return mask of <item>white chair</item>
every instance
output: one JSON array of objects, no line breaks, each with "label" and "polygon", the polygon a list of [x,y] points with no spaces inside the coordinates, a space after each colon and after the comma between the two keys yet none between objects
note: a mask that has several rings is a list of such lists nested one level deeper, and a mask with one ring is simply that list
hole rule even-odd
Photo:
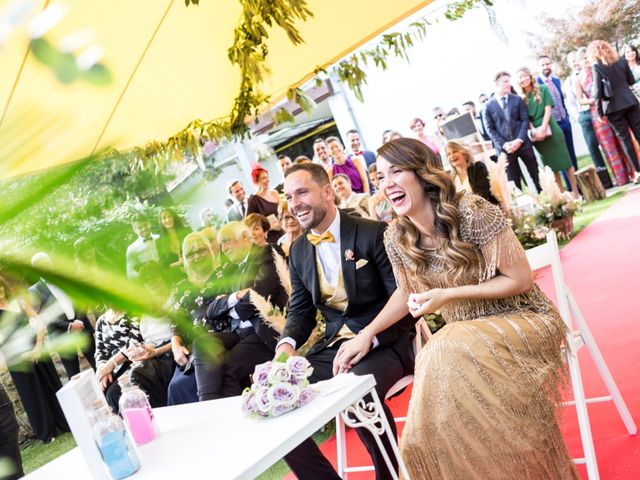
[{"label": "white chair", "polygon": [[[347,462],[346,427],[341,414],[336,417],[336,438],[338,473],[341,478],[347,480],[349,472],[355,472],[374,471],[373,465],[363,466],[358,466],[348,467]],[[425,343],[430,339],[432,335],[430,330],[424,319],[420,319],[415,325],[416,331],[416,336],[414,342],[414,351],[416,355]],[[407,375],[394,384],[385,395],[385,401],[399,393],[412,383],[414,379],[414,375]],[[406,421],[406,416],[393,418],[396,423],[401,423]]]},{"label": "white chair", "polygon": [[[566,340],[568,363],[574,397],[574,401],[566,402],[562,406],[576,405],[580,433],[585,457],[574,459],[575,464],[586,464],[589,480],[598,480],[599,476],[587,408],[587,404],[613,401],[629,434],[634,436],[637,432],[637,428],[628,409],[579,308],[571,292],[565,283],[562,268],[555,231],[547,233],[547,243],[526,251],[527,258],[533,271],[551,265],[559,313],[569,330]],[[586,346],[593,359],[610,395],[600,397],[586,398],[583,385],[577,353],[582,346]]]}]

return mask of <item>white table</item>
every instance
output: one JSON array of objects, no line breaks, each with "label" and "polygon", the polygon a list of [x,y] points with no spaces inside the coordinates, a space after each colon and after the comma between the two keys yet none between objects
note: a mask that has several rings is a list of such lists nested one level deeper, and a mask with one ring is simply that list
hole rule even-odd
[{"label": "white table", "polygon": [[[138,448],[142,467],[131,479],[201,478],[230,479],[254,479],[341,412],[350,411],[348,424],[352,426],[364,425],[377,435],[391,433],[374,388],[375,380],[372,375],[358,376],[347,374],[319,384],[321,388],[335,392],[317,395],[308,405],[277,418],[252,420],[243,416],[239,397],[154,409],[161,435],[155,440]],[[24,477],[31,480],[74,479],[90,479],[91,475],[78,447]],[[406,479],[408,478],[392,435],[393,452],[389,452],[397,457]],[[370,392],[375,400],[366,409],[362,398]]]}]

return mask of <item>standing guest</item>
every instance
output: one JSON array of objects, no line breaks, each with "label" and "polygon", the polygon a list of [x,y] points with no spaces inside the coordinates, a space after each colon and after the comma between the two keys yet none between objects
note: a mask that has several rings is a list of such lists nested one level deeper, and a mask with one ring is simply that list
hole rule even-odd
[{"label": "standing guest", "polygon": [[467,148],[464,145],[450,140],[447,144],[447,157],[453,170],[453,178],[456,191],[461,192],[472,193],[482,197],[494,204],[499,205],[499,201],[491,194],[488,169],[482,161],[476,162]]},{"label": "standing guest", "polygon": [[[625,58],[619,58],[614,48],[608,42],[597,40],[587,46],[587,55],[593,67],[593,80],[594,100],[599,116],[606,116],[614,131],[621,142],[623,150],[631,162],[635,171],[633,178],[634,183],[638,183],[640,179],[640,165],[631,134],[640,142],[640,108],[637,97],[633,93],[630,86],[635,84],[635,79]],[[609,82],[611,93],[610,98],[604,100],[605,92],[604,81]]]},{"label": "standing guest", "polygon": [[[172,296],[172,303],[189,315],[194,326],[202,328],[208,305],[221,291],[217,274],[225,269],[221,256],[217,255],[212,247],[212,243],[218,244],[198,231],[186,236],[183,243],[184,260],[184,268],[187,278],[177,286]],[[193,340],[191,332],[176,326],[171,339],[171,347],[174,360],[177,365],[167,390],[167,405],[175,405],[198,402],[197,384],[192,363],[193,359],[190,348]]]},{"label": "standing guest", "polygon": [[[563,133],[564,141],[574,169],[578,168],[577,160],[574,147],[570,118],[569,118],[566,107],[560,79],[552,74],[552,63],[550,57],[543,55],[538,58],[540,73],[537,78],[538,84],[546,86],[552,99],[552,116]],[[567,174],[569,185],[573,188],[573,184]],[[572,191],[577,192],[577,190]]]},{"label": "standing guest", "polygon": [[201,229],[207,228],[213,226],[215,223],[215,214],[211,208],[206,207],[199,212],[200,226]]},{"label": "standing guest", "polygon": [[[41,277],[29,290],[32,295],[34,309],[44,318],[50,337],[65,335],[75,332],[82,335],[86,341],[82,351],[92,368],[96,369],[93,357],[95,352],[94,329],[86,315],[79,315],[80,318],[76,318],[76,312],[71,300],[60,288]],[[69,379],[80,372],[80,368],[77,351],[61,354],[61,361]],[[43,252],[37,252],[31,259],[32,266],[42,271],[53,272],[53,265],[49,256]]]},{"label": "standing guest", "polygon": [[357,193],[369,193],[369,184],[365,169],[359,158],[354,158],[345,155],[344,148],[341,141],[336,137],[329,137],[326,141],[331,153],[334,163],[328,176],[332,177],[340,173],[347,175],[349,177],[353,191]]},{"label": "standing guest", "polygon": [[481,113],[476,113],[476,107],[473,101],[466,101],[462,106],[464,111],[470,113],[475,120],[478,131],[482,137],[483,140],[487,141],[491,140],[485,128]]},{"label": "standing guest", "polygon": [[555,409],[562,396],[560,384],[564,375],[566,326],[552,303],[535,284],[525,253],[508,222],[499,208],[476,196],[456,193],[452,180],[443,170],[430,168],[431,151],[419,143],[402,139],[382,146],[378,152],[380,187],[390,199],[399,218],[385,233],[385,245],[399,285],[379,315],[342,348],[337,360],[338,368],[356,370],[364,360],[358,361],[374,337],[394,325],[398,318],[409,311],[416,318],[439,310],[447,323],[423,348],[417,355],[413,390],[402,440],[401,453],[412,479],[454,479],[489,478],[493,480],[534,479],[577,480],[578,476],[561,435]]},{"label": "standing guest", "polygon": [[160,259],[160,264],[166,267],[175,268],[182,266],[182,253],[181,249],[184,238],[191,231],[185,225],[173,209],[165,208],[159,211],[158,219],[160,234],[156,243]]},{"label": "standing guest", "polygon": [[622,148],[619,140],[606,118],[599,115],[596,108],[595,101],[592,94],[593,80],[592,66],[586,56],[586,48],[583,48],[578,51],[578,59],[581,60],[582,68],[579,80],[576,85],[576,94],[578,102],[582,105],[589,107],[591,115],[591,120],[595,134],[604,154],[606,161],[613,172],[615,184],[621,186],[630,182],[633,178],[633,169],[630,162]]},{"label": "standing guest", "polygon": [[541,157],[543,164],[550,167],[554,173],[557,184],[562,192],[563,189],[560,172],[564,171],[569,181],[570,189],[574,195],[578,195],[575,173],[562,131],[552,114],[553,100],[549,91],[545,85],[538,84],[528,68],[522,67],[516,73],[517,78],[516,89],[527,106],[529,117],[532,127],[532,140],[536,149]]},{"label": "standing guest", "polygon": [[[306,342],[316,325],[316,311],[320,309],[326,320],[325,336],[309,350],[307,358],[313,367],[312,382],[328,379],[338,372],[333,367],[334,359],[346,340],[352,338],[373,321],[396,290],[396,282],[383,245],[384,223],[353,217],[337,210],[334,201],[334,193],[326,173],[320,166],[304,164],[292,167],[287,173],[285,181],[285,196],[291,213],[295,215],[303,228],[311,231],[292,245],[289,260],[292,293],[284,329],[276,351],[276,357],[282,353],[292,355]],[[376,380],[376,392],[383,400],[389,388],[412,370],[409,334],[410,320],[405,309],[395,320],[404,319],[376,335],[365,348],[368,352],[352,370],[356,375],[373,374]],[[298,478],[339,479],[338,475],[312,439],[307,439],[284,458]],[[389,479],[391,475],[373,436],[365,428],[358,428],[357,432],[372,457],[378,479]],[[390,411],[383,401],[384,412],[395,436],[396,426]],[[382,441],[386,451],[391,451],[386,436]]]},{"label": "standing guest", "polygon": [[369,217],[375,220],[381,221],[386,223],[390,223],[394,219],[393,210],[390,203],[379,189],[379,182],[377,176],[377,164],[375,163],[369,167],[369,177],[376,190],[374,194],[370,198],[368,207]]},{"label": "standing guest", "polygon": [[69,428],[55,393],[62,387],[52,360],[42,358],[46,328],[44,324],[30,303],[28,294],[19,294],[15,289],[16,282],[0,276],[0,330],[5,335],[0,352],[7,363],[10,376],[15,386],[35,436],[45,444],[55,440],[55,436],[63,432],[68,432]]},{"label": "standing guest", "polygon": [[228,208],[226,215],[225,221],[238,221],[243,219],[247,214],[248,206],[248,202],[243,184],[238,179],[233,179],[228,182],[227,189],[230,196],[231,204]]},{"label": "standing guest", "polygon": [[344,174],[338,174],[333,176],[332,180],[332,184],[336,197],[338,200],[338,207],[342,209],[352,209],[356,211],[359,216],[366,218],[369,216],[368,210],[369,196],[365,194],[359,194],[352,191],[351,182],[348,176]]},{"label": "standing guest", "polygon": [[[279,155],[277,165],[278,165],[278,169],[282,175],[283,180],[284,182],[284,175],[287,169],[293,165],[293,162],[289,156],[285,155]],[[282,182],[276,186],[275,189],[279,194],[283,194],[283,182]]]},{"label": "standing guest", "polygon": [[623,47],[624,56],[630,68],[634,78],[635,82],[631,87],[636,97],[640,98],[640,55],[637,48],[634,45],[628,44]]},{"label": "standing guest", "polygon": [[[435,138],[431,137],[424,132],[425,124],[423,120],[417,117],[411,121],[410,126],[411,131],[414,131],[415,137],[429,147],[436,155],[440,155],[440,149],[438,145],[438,142]],[[393,140],[390,134],[388,141]]]},{"label": "standing guest", "polygon": [[126,255],[126,264],[127,276],[130,280],[134,280],[138,278],[140,268],[146,263],[153,261],[157,262],[160,260],[157,242],[159,236],[152,233],[150,220],[143,214],[137,214],[133,221],[132,227],[138,238],[127,248]]},{"label": "standing guest", "polygon": [[280,206],[279,217],[284,229],[285,233],[278,241],[278,245],[281,249],[285,258],[289,256],[290,249],[293,242],[301,236],[302,232],[302,228],[296,217],[290,213],[286,202],[282,202]]},{"label": "standing guest", "polygon": [[268,236],[270,227],[270,223],[265,216],[257,213],[251,213],[244,219],[243,223],[249,228],[254,244],[260,247],[265,247],[268,243]]},{"label": "standing guest", "polygon": [[7,467],[3,480],[16,480],[24,476],[20,452],[19,439],[19,428],[11,400],[3,387],[0,383],[0,463]]},{"label": "standing guest", "polygon": [[517,188],[521,188],[523,176],[519,166],[518,157],[522,160],[532,179],[536,189],[540,190],[538,171],[538,164],[530,141],[527,134],[529,126],[529,118],[526,104],[520,97],[511,93],[511,75],[504,70],[495,75],[496,95],[485,104],[484,115],[484,122],[494,145],[497,154],[503,151],[507,154],[507,173],[509,180],[513,181]]},{"label": "standing guest", "polygon": [[[250,385],[250,376],[256,366],[273,358],[278,336],[277,332],[263,320],[251,301],[249,291],[252,290],[266,299],[275,307],[284,309],[288,299],[287,294],[279,279],[271,249],[267,246],[259,247],[252,242],[250,234],[246,226],[239,222],[231,222],[221,227],[218,236],[218,241],[223,252],[230,261],[229,266],[223,275],[225,279],[232,279],[231,285],[223,289],[209,304],[206,311],[206,322],[225,325],[224,329],[210,333],[195,342],[194,361],[195,373],[197,380],[199,401],[203,401],[240,395],[244,389]],[[212,336],[219,342],[221,350],[215,359],[208,358],[200,348],[201,342]]]},{"label": "standing guest", "polygon": [[353,156],[358,157],[364,158],[365,164],[367,168],[371,165],[375,163],[376,156],[374,152],[363,149],[360,135],[358,131],[354,129],[350,129],[352,130],[347,131],[346,136]]},{"label": "standing guest", "polygon": [[333,164],[333,160],[330,155],[328,146],[324,139],[320,138],[316,138],[313,143],[314,157],[314,162],[319,164],[330,174]]},{"label": "standing guest", "polygon": [[592,120],[592,115],[589,103],[583,103],[579,101],[579,97],[585,97],[581,92],[578,96],[578,90],[586,52],[586,48],[583,47],[578,50],[569,54],[567,58],[567,62],[572,69],[572,73],[567,78],[565,82],[565,90],[567,98],[567,105],[570,115],[579,123],[593,163],[599,171],[603,169],[606,171],[605,161],[600,150],[600,145],[597,138]]},{"label": "standing guest", "polygon": [[488,102],[489,98],[486,94],[482,93],[481,93],[478,98],[481,110],[485,107],[483,106]]},{"label": "standing guest", "polygon": [[398,131],[389,129],[384,131],[382,137],[382,144],[384,144],[388,142],[397,138],[402,138],[402,133],[401,135]]},{"label": "standing guest", "polygon": [[280,202],[280,197],[277,191],[269,189],[269,172],[259,165],[256,165],[251,172],[252,178],[257,190],[256,194],[251,196],[248,203],[247,214],[256,213],[260,214],[266,217],[270,224],[270,228],[268,236],[268,242],[274,245],[283,233],[277,219],[278,206]]},{"label": "standing guest", "polygon": [[294,164],[307,163],[312,163],[312,159],[305,155],[298,155],[294,160]]}]

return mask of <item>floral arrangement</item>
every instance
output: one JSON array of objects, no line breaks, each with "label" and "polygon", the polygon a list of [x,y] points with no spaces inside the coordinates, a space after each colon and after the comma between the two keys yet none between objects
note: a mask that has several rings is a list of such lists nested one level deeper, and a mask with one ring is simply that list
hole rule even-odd
[{"label": "floral arrangement", "polygon": [[549,229],[547,226],[538,224],[537,221],[536,215],[521,212],[517,215],[514,215],[512,219],[512,227],[515,233],[523,247],[526,250],[545,243],[546,239],[546,235]]},{"label": "floral arrangement", "polygon": [[537,222],[540,224],[546,225],[556,220],[572,217],[580,209],[581,201],[576,198],[569,192],[561,192],[555,180],[554,174],[547,165],[540,172],[540,178],[541,192],[538,198],[539,209],[536,216]]},{"label": "floral arrangement", "polygon": [[284,354],[277,359],[256,366],[253,374],[251,387],[245,389],[242,395],[242,410],[245,416],[258,418],[263,417],[277,417],[302,406],[308,403],[313,398],[314,392],[309,386],[308,378],[314,370],[306,358],[298,356],[288,356]]}]

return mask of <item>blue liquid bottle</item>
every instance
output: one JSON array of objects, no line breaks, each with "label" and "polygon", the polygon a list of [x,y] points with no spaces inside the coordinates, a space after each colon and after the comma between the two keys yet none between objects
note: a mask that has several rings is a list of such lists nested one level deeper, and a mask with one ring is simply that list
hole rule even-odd
[{"label": "blue liquid bottle", "polygon": [[93,435],[105,463],[113,480],[121,480],[135,473],[140,467],[140,463],[136,453],[131,444],[131,441],[120,418],[112,412],[109,406],[102,400],[96,400],[92,405],[92,409],[90,415],[93,425]]}]

